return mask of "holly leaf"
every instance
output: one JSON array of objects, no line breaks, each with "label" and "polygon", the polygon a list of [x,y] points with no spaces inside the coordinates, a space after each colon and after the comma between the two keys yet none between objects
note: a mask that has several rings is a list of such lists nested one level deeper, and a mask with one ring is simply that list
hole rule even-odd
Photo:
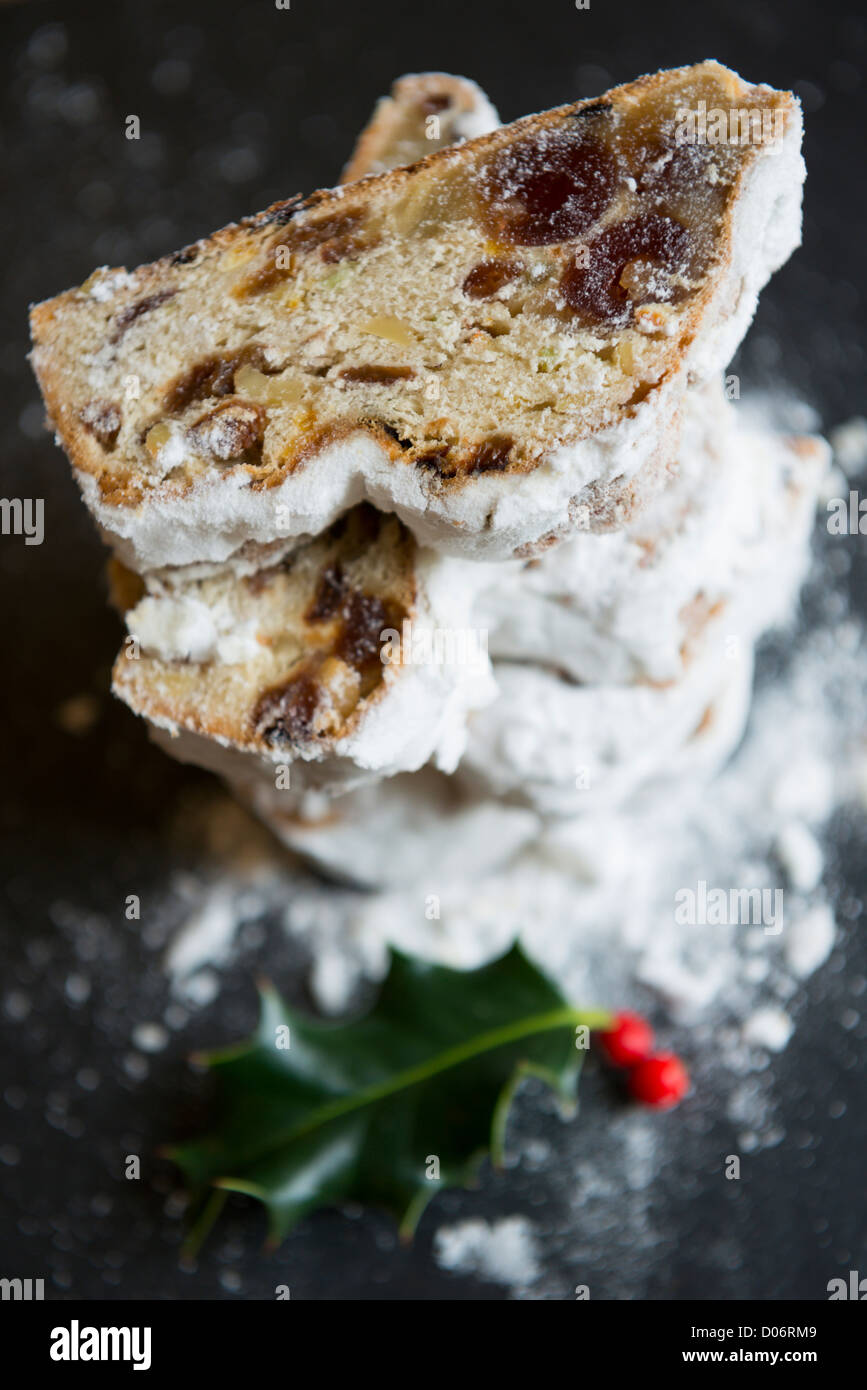
[{"label": "holly leaf", "polygon": [[217,1126],[203,1137],[168,1150],[194,1190],[213,1188],[247,1193],[266,1204],[270,1244],[277,1244],[303,1215],[320,1206],[352,1201],[386,1207],[398,1216],[403,1236],[411,1235],[426,1204],[441,1188],[469,1183],[485,1153],[501,1162],[506,1121],[518,1081],[529,1073],[543,1078],[567,1106],[574,1103],[586,1038],[575,1030],[610,1027],[609,1014],[576,1011],[517,946],[505,956],[473,971],[459,971],[395,953],[375,1007],[364,1017],[338,1024],[313,1019],[287,1006],[270,986],[261,991],[261,1016],[254,1037],[236,1047],[204,1056],[219,1082],[220,1111]]}]

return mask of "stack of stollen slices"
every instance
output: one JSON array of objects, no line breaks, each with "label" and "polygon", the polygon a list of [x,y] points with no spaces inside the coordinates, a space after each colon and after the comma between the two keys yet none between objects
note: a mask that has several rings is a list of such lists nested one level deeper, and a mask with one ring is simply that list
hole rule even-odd
[{"label": "stack of stollen slices", "polygon": [[[281,204],[136,272],[100,269],[81,287],[33,309],[34,364],[50,417],[113,555],[112,591],[130,632],[115,666],[114,688],[176,756],[220,772],[287,844],[339,876],[381,884],[436,862],[485,867],[514,852],[548,819],[613,807],[655,781],[710,774],[738,742],[747,713],[755,638],[790,613],[802,579],[815,500],[828,457],[822,441],[745,430],[720,378],[751,319],[761,287],[800,238],[800,115],[795,99],[709,63],[641,79],[598,98],[503,126],[475,84],[438,73],[402,79],[376,109],[338,188]],[[696,138],[695,112],[723,117],[729,139]],[[457,659],[441,659],[441,634],[476,634]]]}]

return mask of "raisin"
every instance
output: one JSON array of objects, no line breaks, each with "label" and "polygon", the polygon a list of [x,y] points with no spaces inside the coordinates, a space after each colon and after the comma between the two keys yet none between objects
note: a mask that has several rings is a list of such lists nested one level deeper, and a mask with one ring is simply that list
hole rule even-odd
[{"label": "raisin", "polygon": [[364,244],[361,239],[353,234],[348,234],[341,236],[336,236],[329,239],[320,246],[320,255],[322,260],[329,264],[337,264],[345,259],[349,259],[362,250]]},{"label": "raisin", "polygon": [[267,422],[267,414],[263,407],[254,403],[232,399],[225,401],[198,419],[191,428],[191,434],[196,444],[207,453],[222,461],[238,458],[247,451],[261,449]]},{"label": "raisin", "polygon": [[503,471],[508,467],[510,451],[515,441],[511,437],[504,435],[493,435],[472,449],[462,461],[467,473],[494,471]]},{"label": "raisin", "polygon": [[333,647],[333,653],[361,674],[377,671],[381,662],[380,655],[383,630],[389,626],[398,626],[397,619],[390,624],[387,606],[381,599],[350,586],[341,566],[338,562],[326,568],[322,574],[313,601],[304,616],[308,623],[326,622],[340,617],[341,625]]},{"label": "raisin", "polygon": [[367,364],[343,369],[339,374],[340,378],[349,383],[371,384],[386,386],[401,380],[412,379],[415,374],[412,368],[404,366],[392,366],[373,364]]},{"label": "raisin", "polygon": [[260,344],[247,344],[236,352],[210,356],[201,360],[176,379],[165,393],[164,402],[166,411],[173,414],[182,412],[191,404],[197,401],[230,395],[234,389],[234,375],[240,366],[249,365],[266,374],[273,374],[273,369],[269,367]]},{"label": "raisin", "polygon": [[630,299],[620,279],[632,261],[649,261],[671,273],[684,269],[689,259],[692,239],[688,230],[679,222],[654,214],[644,214],[606,228],[587,248],[587,264],[575,262],[564,273],[559,284],[566,303],[585,323],[624,326],[630,322],[635,301]]},{"label": "raisin", "polygon": [[652,196],[657,200],[689,193],[690,189],[705,178],[706,167],[713,153],[712,149],[698,144],[683,143],[677,144],[673,138],[661,137],[642,149],[636,160],[636,170],[635,175],[638,191]]},{"label": "raisin", "polygon": [[158,307],[173,297],[178,292],[173,289],[161,291],[140,300],[128,306],[117,316],[113,330],[108,339],[109,343],[116,344],[132,323],[145,314]]},{"label": "raisin", "polygon": [[414,461],[416,466],[436,473],[442,478],[454,477],[456,473],[456,468],[449,449],[433,450],[419,456]]},{"label": "raisin", "polygon": [[290,236],[287,243],[293,250],[304,251],[322,247],[335,239],[347,236],[359,229],[364,217],[363,210],[349,208],[317,220],[310,220],[290,228]]},{"label": "raisin", "polygon": [[[318,249],[321,257],[326,263],[335,263],[350,256],[362,247],[358,233],[364,216],[363,211],[350,208],[321,218],[300,223],[291,222],[270,244],[265,262],[242,282],[238,292],[245,296],[263,293],[295,274],[295,255],[307,253]],[[279,259],[285,264],[278,264],[278,253],[281,249],[289,253]]]},{"label": "raisin", "polygon": [[229,357],[216,355],[201,360],[176,380],[165,394],[165,406],[170,413],[179,413],[195,401],[226,395],[232,392],[235,366],[234,360]]},{"label": "raisin", "polygon": [[600,217],[613,197],[618,181],[613,153],[593,135],[594,122],[547,130],[502,150],[489,165],[482,185],[483,217],[490,232],[501,241],[517,245],[545,245],[559,243],[579,235]]},{"label": "raisin", "polygon": [[337,615],[341,608],[346,594],[346,582],[341,566],[337,564],[327,567],[321,577],[314,599],[304,615],[305,621],[312,623],[327,621]]},{"label": "raisin", "polygon": [[320,687],[312,671],[306,670],[284,684],[270,688],[261,695],[252,713],[252,720],[255,731],[269,746],[278,747],[296,744],[309,739],[320,698]]},{"label": "raisin", "polygon": [[343,607],[343,628],[335,647],[335,654],[363,675],[381,668],[382,633],[384,629],[399,624],[390,622],[385,604],[377,597],[354,589],[346,594]]},{"label": "raisin", "polygon": [[114,448],[122,423],[122,414],[119,406],[112,402],[97,398],[84,406],[79,413],[79,419],[87,431],[93,435],[104,448],[109,449]]},{"label": "raisin", "polygon": [[296,744],[310,739],[323,691],[318,677],[321,663],[332,654],[360,675],[362,696],[369,694],[380,681],[382,674],[382,634],[388,628],[399,630],[406,614],[398,605],[348,587],[338,565],[325,570],[313,603],[305,616],[309,622],[340,616],[341,624],[336,639],[327,652],[319,652],[293,679],[263,692],[252,712],[252,721],[256,734],[272,747]]},{"label": "raisin", "polygon": [[467,297],[474,299],[483,299],[491,297],[520,274],[522,269],[521,264],[514,261],[494,259],[485,259],[470,270],[463,281],[462,290]]}]

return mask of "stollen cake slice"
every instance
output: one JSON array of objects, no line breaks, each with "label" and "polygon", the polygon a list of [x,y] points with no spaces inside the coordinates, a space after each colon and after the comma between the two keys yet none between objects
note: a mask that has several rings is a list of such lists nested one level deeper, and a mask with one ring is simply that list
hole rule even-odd
[{"label": "stollen cake slice", "polygon": [[383,175],[282,203],[133,273],[103,268],[80,287],[33,308],[33,362],[50,416],[98,522],[133,569],[225,561],[256,548],[318,534],[360,500],[397,513],[424,544],[477,559],[503,559],[576,530],[622,523],[636,477],[674,457],[679,403],[688,380],[709,378],[727,362],[751,319],[760,287],[798,244],[800,229],[800,112],[792,95],[747,83],[717,63],[709,62],[640,79],[599,98],[530,117]]},{"label": "stollen cake slice", "polygon": [[172,755],[242,781],[261,777],[280,790],[280,803],[292,808],[311,788],[338,794],[375,777],[413,770],[432,760],[441,769],[453,771],[463,750],[468,712],[490,702],[496,694],[484,645],[470,625],[470,602],[486,568],[423,551],[399,520],[362,504],[275,564],[242,578],[229,571],[194,580],[165,581],[159,593],[146,592],[139,578],[114,561],[114,599],[124,613],[129,635],[113,668],[113,691],[164,736]]},{"label": "stollen cake slice", "polygon": [[484,92],[471,79],[442,73],[407,74],[395,81],[388,96],[380,99],[369,122],[358,139],[351,158],[344,169],[341,182],[345,183],[413,163],[437,150],[490,132],[500,125],[499,115]]}]

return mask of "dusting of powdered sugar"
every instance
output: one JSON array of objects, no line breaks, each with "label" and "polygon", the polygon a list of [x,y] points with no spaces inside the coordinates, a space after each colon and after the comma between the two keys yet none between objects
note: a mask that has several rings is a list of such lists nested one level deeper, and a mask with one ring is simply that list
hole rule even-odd
[{"label": "dusting of powdered sugar", "polygon": [[538,1251],[532,1225],[523,1216],[503,1217],[492,1223],[481,1220],[470,1220],[451,1227],[441,1227],[435,1237],[435,1259],[444,1270],[474,1274],[484,1280],[516,1287],[533,1283],[539,1276]]}]

